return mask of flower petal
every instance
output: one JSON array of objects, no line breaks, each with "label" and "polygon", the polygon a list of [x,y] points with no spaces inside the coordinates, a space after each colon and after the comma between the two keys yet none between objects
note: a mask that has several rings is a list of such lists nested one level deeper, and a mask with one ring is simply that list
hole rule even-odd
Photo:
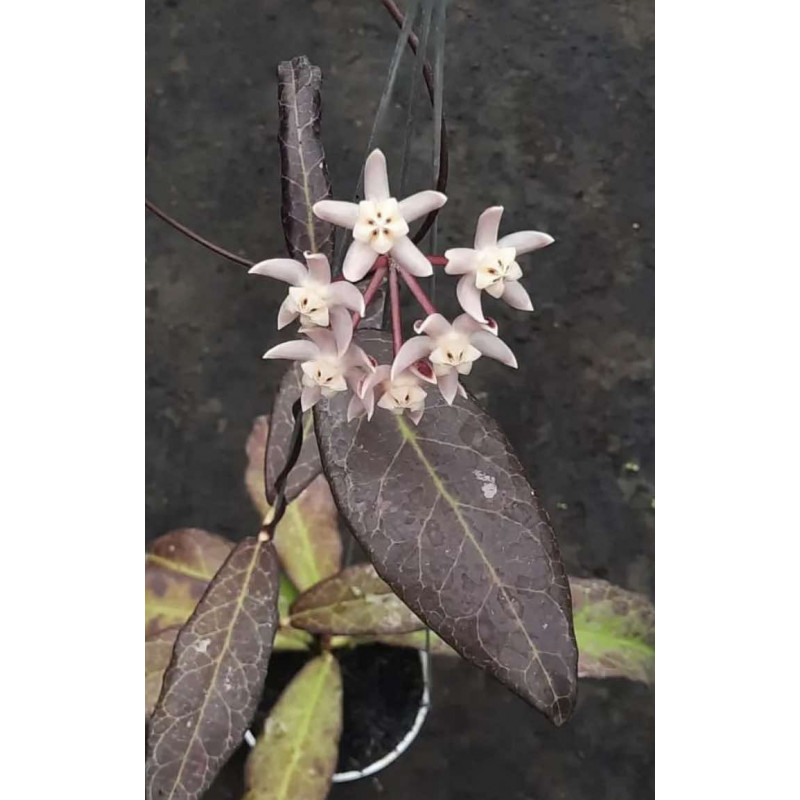
[{"label": "flower petal", "polygon": [[515,247],[517,256],[552,244],[555,241],[553,237],[545,233],[534,231],[520,231],[506,236],[498,241],[498,247]]},{"label": "flower petal", "polygon": [[343,274],[348,281],[355,282],[362,279],[369,271],[377,256],[376,252],[368,245],[362,242],[357,241],[353,241],[350,246],[346,254],[343,266]]},{"label": "flower petal", "polygon": [[433,272],[431,264],[411,240],[408,236],[403,236],[395,239],[391,250],[391,254],[398,262],[402,266],[411,274],[417,277],[425,277],[430,276]]},{"label": "flower petal", "polygon": [[416,193],[400,201],[399,208],[401,214],[406,222],[411,222],[429,213],[434,210],[442,207],[447,202],[447,197],[442,193],[431,190],[428,190]]},{"label": "flower petal", "polygon": [[504,291],[500,298],[513,308],[525,311],[532,311],[534,307],[527,291],[518,281],[506,281]]},{"label": "flower petal", "polygon": [[450,332],[451,326],[444,316],[438,313],[430,315],[423,320],[414,323],[414,329],[416,333],[430,336],[435,339]]},{"label": "flower petal", "polygon": [[364,171],[364,193],[367,200],[383,200],[390,197],[387,169],[385,156],[380,149],[376,149],[371,152],[366,161]]},{"label": "flower petal", "polygon": [[340,356],[346,352],[352,340],[353,332],[352,318],[347,309],[341,306],[335,306],[329,309],[330,326],[333,333],[337,348],[337,351]]},{"label": "flower petal", "polygon": [[326,286],[331,283],[331,271],[328,259],[323,253],[312,253],[307,250],[304,254],[311,279],[321,285]]},{"label": "flower petal", "polygon": [[359,315],[364,316],[365,310],[363,296],[356,286],[346,281],[337,281],[328,286],[328,295],[329,305],[334,305],[343,306],[359,313]]},{"label": "flower petal", "polygon": [[417,426],[424,412],[424,407],[417,410],[409,410],[408,415],[411,420]]},{"label": "flower petal", "polygon": [[449,260],[445,267],[445,273],[453,275],[458,275],[477,270],[477,251],[471,248],[454,248],[445,251],[444,256]]},{"label": "flower petal", "polygon": [[457,296],[460,304],[464,311],[480,322],[485,322],[481,306],[480,292],[475,285],[474,277],[470,274],[466,274],[462,276],[457,285]]},{"label": "flower petal", "polygon": [[483,354],[514,368],[518,366],[516,358],[508,346],[498,337],[486,331],[480,331],[471,335],[470,340],[473,346]]},{"label": "flower petal", "polygon": [[363,415],[367,411],[361,399],[355,394],[353,394],[350,399],[347,410],[347,421],[349,422]]},{"label": "flower petal", "polygon": [[452,324],[453,329],[460,333],[469,335],[480,330],[485,330],[485,324],[478,321],[468,314],[462,314],[455,318]]},{"label": "flower petal", "polygon": [[279,331],[292,322],[298,317],[299,313],[293,300],[288,294],[279,309],[277,320],[277,327]]},{"label": "flower petal", "polygon": [[398,377],[400,373],[407,369],[418,360],[426,357],[431,353],[435,346],[433,340],[428,336],[417,336],[411,338],[404,343],[396,355],[392,364],[391,373],[392,380]]},{"label": "flower petal", "polygon": [[458,392],[459,396],[466,399],[468,397],[467,393],[465,389],[461,383],[459,383],[458,386]]},{"label": "flower petal", "polygon": [[499,225],[503,210],[503,206],[494,206],[485,210],[480,216],[477,223],[474,244],[475,249],[478,250],[497,245],[497,241]]},{"label": "flower petal", "polygon": [[319,352],[317,357],[321,355],[336,357],[338,354],[336,342],[334,335],[330,330],[323,328],[316,327],[314,328],[303,329],[303,333],[310,338],[317,348]]},{"label": "flower petal", "polygon": [[457,371],[453,370],[445,375],[441,376],[438,381],[438,386],[443,397],[448,405],[452,405],[458,391],[459,380]]},{"label": "flower petal", "polygon": [[298,287],[308,276],[308,271],[305,266],[296,260],[285,258],[277,258],[263,261],[256,264],[248,270],[249,273],[271,277],[293,285]]},{"label": "flower petal", "polygon": [[359,206],[354,203],[342,201],[328,200],[321,200],[314,204],[313,209],[313,213],[319,218],[339,226],[352,229],[354,226],[359,215]]},{"label": "flower petal", "polygon": [[313,360],[319,357],[320,353],[320,349],[315,342],[308,340],[295,340],[279,344],[267,351],[263,356],[264,359],[285,359],[305,361]]},{"label": "flower petal", "polygon": [[321,390],[319,386],[313,385],[315,386],[306,386],[302,389],[301,396],[301,407],[303,412],[308,410],[321,398]]}]

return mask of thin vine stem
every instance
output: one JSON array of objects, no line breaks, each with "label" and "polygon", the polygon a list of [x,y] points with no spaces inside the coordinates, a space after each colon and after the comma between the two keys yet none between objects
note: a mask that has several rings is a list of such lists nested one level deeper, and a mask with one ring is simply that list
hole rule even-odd
[{"label": "thin vine stem", "polygon": [[427,315],[436,314],[437,312],[433,304],[414,276],[401,267],[398,267],[400,274],[414,297]]},{"label": "thin vine stem", "polygon": [[396,356],[403,344],[402,327],[402,319],[400,307],[399,285],[397,276],[398,268],[394,261],[390,262],[389,283],[393,348],[394,355]]},{"label": "thin vine stem", "polygon": [[176,220],[150,201],[146,199],[145,203],[147,209],[178,231],[192,240],[213,252],[238,264],[249,267],[253,266],[255,262],[250,261],[246,258],[233,253],[211,242]]}]

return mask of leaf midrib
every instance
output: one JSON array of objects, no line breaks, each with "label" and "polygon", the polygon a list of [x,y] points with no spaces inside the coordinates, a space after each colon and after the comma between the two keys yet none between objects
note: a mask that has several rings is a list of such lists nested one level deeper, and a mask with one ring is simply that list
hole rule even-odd
[{"label": "leaf midrib", "polygon": [[[460,509],[460,504],[448,491],[438,474],[425,455],[414,433],[400,415],[394,417],[403,439],[409,443],[420,461],[428,473],[434,486],[439,494],[448,504],[485,565],[493,582],[504,594],[506,590],[493,566],[484,553],[463,516]],[[538,663],[552,693],[554,702],[558,699],[558,695],[554,688],[549,674],[542,661],[537,648],[531,639],[512,603],[508,602],[508,606],[519,628],[528,642],[531,652]]]},{"label": "leaf midrib", "polygon": [[[249,585],[262,545],[261,541],[257,541],[253,549],[253,554],[237,598],[236,608],[231,618],[222,647],[217,658],[210,682],[208,687],[213,687],[216,683],[223,656],[229,648],[233,630],[242,610],[244,598],[249,595]],[[197,730],[204,715],[211,691],[207,692],[199,712],[188,744],[185,748],[180,763],[180,767],[169,793],[168,800],[172,800],[174,796],[176,787],[180,784],[189,751],[196,739]]]}]

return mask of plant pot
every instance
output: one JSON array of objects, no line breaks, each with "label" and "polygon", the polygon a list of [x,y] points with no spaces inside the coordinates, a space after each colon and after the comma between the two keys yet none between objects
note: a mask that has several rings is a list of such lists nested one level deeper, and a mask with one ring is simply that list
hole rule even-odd
[{"label": "plant pot", "polygon": [[[375,644],[334,651],[341,667],[343,687],[343,728],[334,783],[348,782],[375,774],[396,760],[410,745],[416,737],[427,714],[429,705],[427,652]],[[263,697],[253,725],[254,731],[260,731],[267,714],[285,687],[310,656],[297,653],[275,653],[272,659]],[[249,730],[245,740],[249,746],[255,745],[255,737]]]}]

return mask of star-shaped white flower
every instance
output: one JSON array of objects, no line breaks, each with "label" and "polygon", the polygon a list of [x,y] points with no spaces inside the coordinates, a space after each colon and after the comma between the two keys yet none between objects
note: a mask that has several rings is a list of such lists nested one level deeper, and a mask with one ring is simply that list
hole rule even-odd
[{"label": "star-shaped white flower", "polygon": [[348,421],[366,413],[368,420],[372,418],[376,405],[397,415],[407,412],[410,419],[416,425],[422,417],[427,394],[421,386],[419,377],[409,371],[400,372],[393,379],[390,365],[379,365],[363,381],[351,400],[348,409]]},{"label": "star-shaped white flower", "polygon": [[498,240],[498,232],[503,206],[493,206],[484,211],[478,220],[473,248],[456,248],[445,251],[445,257],[449,260],[444,270],[450,275],[463,275],[457,286],[457,295],[462,308],[476,320],[485,322],[481,304],[481,290],[517,309],[531,311],[533,307],[528,293],[519,282],[522,272],[516,260],[519,255],[547,246],[555,240],[547,234],[535,231],[523,231],[507,235]]},{"label": "star-shaped white flower", "polygon": [[365,276],[378,256],[388,253],[413,276],[424,277],[432,274],[432,268],[429,262],[408,236],[409,223],[444,205],[447,199],[444,194],[430,190],[420,192],[400,201],[390,195],[385,156],[376,148],[367,159],[364,172],[364,189],[365,199],[358,204],[343,201],[323,200],[316,203],[313,208],[314,214],[321,219],[352,230],[354,240],[347,251],[343,266],[343,274],[350,281],[356,282]]},{"label": "star-shaped white flower", "polygon": [[313,328],[305,331],[309,339],[295,340],[276,345],[264,354],[264,359],[289,359],[301,362],[302,382],[301,404],[303,411],[309,410],[321,397],[330,397],[349,388],[358,387],[365,376],[372,372],[374,366],[368,355],[358,346],[349,341],[341,355],[339,345],[332,331],[321,328]]},{"label": "star-shaped white flower", "polygon": [[325,254],[304,252],[307,267],[295,260],[286,258],[270,259],[254,265],[248,272],[282,280],[291,285],[288,295],[278,311],[278,330],[300,317],[302,331],[318,326],[323,328],[330,325],[340,346],[340,353],[344,352],[350,341],[352,327],[350,315],[347,310],[356,311],[363,317],[365,310],[363,295],[353,284],[343,280],[331,282],[331,268]]},{"label": "star-shaped white flower", "polygon": [[482,355],[486,355],[512,367],[517,368],[516,358],[506,344],[485,324],[481,324],[467,314],[460,315],[451,324],[439,313],[428,316],[423,322],[415,324],[415,330],[422,335],[413,337],[404,343],[395,357],[391,371],[392,378],[408,369],[420,359],[427,357],[433,366],[439,388],[448,405],[452,403],[460,389],[459,374],[469,374],[475,361]]}]

